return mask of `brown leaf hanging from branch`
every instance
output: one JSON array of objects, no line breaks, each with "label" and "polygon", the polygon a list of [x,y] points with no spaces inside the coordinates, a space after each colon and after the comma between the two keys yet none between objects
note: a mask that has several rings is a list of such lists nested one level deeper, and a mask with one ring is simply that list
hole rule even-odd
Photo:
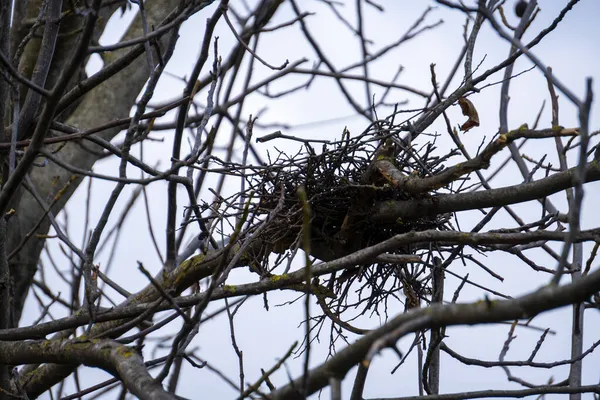
[{"label": "brown leaf hanging from branch", "polygon": [[475,107],[471,101],[466,98],[462,97],[458,99],[458,104],[460,105],[463,115],[468,116],[468,120],[459,128],[463,131],[466,132],[472,128],[480,125],[478,113]]}]

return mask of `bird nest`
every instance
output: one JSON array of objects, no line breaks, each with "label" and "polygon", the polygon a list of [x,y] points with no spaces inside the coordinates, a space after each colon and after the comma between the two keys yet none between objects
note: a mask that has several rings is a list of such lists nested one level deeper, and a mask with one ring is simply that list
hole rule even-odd
[{"label": "bird nest", "polygon": [[[293,155],[279,150],[269,166],[252,184],[260,199],[260,211],[272,214],[272,222],[262,233],[263,239],[276,250],[289,249],[300,245],[303,222],[303,211],[307,205],[310,210],[310,223],[311,245],[316,257],[325,260],[330,260],[378,243],[398,234],[429,229],[447,229],[448,215],[437,215],[404,220],[386,224],[371,222],[370,214],[374,204],[378,202],[417,199],[433,196],[431,192],[413,194],[393,184],[379,164],[384,161],[399,174],[411,177],[421,177],[434,175],[445,167],[441,164],[454,153],[439,157],[434,155],[435,140],[417,148],[405,144],[399,137],[399,127],[380,120],[354,139],[346,129],[340,140],[321,144],[317,152],[314,141],[304,141],[302,148]],[[299,195],[299,189],[306,194],[304,202]],[[415,249],[401,249],[406,255]]]},{"label": "bird nest", "polygon": [[[435,155],[435,137],[419,148],[399,138],[401,127],[386,121],[377,121],[361,134],[353,138],[345,129],[340,140],[331,142],[302,140],[303,144],[295,154],[276,149],[276,155],[270,154],[268,166],[250,180],[251,189],[259,201],[258,212],[267,216],[268,222],[259,233],[263,245],[260,270],[261,275],[268,275],[276,270],[287,272],[298,249],[309,250],[311,256],[322,261],[330,261],[384,241],[396,235],[414,231],[451,229],[448,214],[418,217],[385,223],[371,221],[371,214],[375,203],[429,198],[439,192],[448,191],[447,186],[418,192],[394,183],[399,179],[417,179],[435,175],[444,169],[443,163],[456,152],[451,152],[442,156]],[[425,243],[398,248],[363,265],[351,266],[340,272],[331,274],[323,286],[331,293],[329,304],[320,303],[327,315],[335,308],[339,314],[349,307],[356,308],[363,304],[361,314],[370,309],[378,312],[380,303],[387,307],[387,298],[392,295],[410,307],[416,306],[422,301],[429,301],[431,293],[431,267],[434,263],[434,252],[442,250],[434,243]],[[398,262],[397,255],[412,256],[412,261]],[[265,256],[273,253],[280,254],[275,261]],[[348,290],[355,282],[360,285],[353,291]],[[396,294],[404,292],[402,299]]]}]

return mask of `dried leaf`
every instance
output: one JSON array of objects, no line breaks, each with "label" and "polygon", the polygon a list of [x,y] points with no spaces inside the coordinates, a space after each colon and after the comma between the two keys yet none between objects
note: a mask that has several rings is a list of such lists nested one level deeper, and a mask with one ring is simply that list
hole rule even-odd
[{"label": "dried leaf", "polygon": [[468,116],[468,120],[459,128],[463,131],[466,132],[472,128],[480,125],[479,118],[477,111],[475,107],[471,101],[466,98],[462,97],[458,99],[458,104],[460,105],[463,115]]}]

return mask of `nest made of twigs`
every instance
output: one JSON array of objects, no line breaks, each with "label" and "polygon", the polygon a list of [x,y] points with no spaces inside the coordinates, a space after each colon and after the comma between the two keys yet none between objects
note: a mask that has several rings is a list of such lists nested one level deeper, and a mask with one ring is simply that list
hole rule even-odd
[{"label": "nest made of twigs", "polygon": [[[276,158],[253,185],[259,196],[261,210],[266,213],[275,210],[278,204],[284,203],[263,236],[271,243],[280,243],[282,248],[286,248],[297,239],[302,227],[303,205],[298,196],[298,188],[302,187],[306,194],[311,212],[310,226],[313,239],[332,243],[348,240],[342,236],[352,236],[353,246],[349,246],[349,251],[378,243],[398,234],[429,229],[445,229],[449,216],[422,217],[386,225],[371,223],[369,217],[374,202],[405,200],[428,197],[433,193],[410,194],[398,187],[394,187],[375,177],[365,181],[366,175],[384,141],[395,133],[390,129],[384,130],[381,126],[353,139],[346,135],[339,141],[323,145],[318,154],[309,142],[305,142],[303,149],[292,156],[279,150]],[[424,176],[440,170],[443,159],[432,155],[432,144],[428,144],[417,150],[413,148],[396,151],[392,156],[395,167],[405,175]]]}]

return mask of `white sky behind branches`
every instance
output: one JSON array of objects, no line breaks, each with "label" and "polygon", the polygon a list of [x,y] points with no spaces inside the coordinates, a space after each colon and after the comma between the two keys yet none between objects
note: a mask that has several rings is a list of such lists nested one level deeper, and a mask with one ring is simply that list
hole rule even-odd
[{"label": "white sky behind branches", "polygon": [[[285,122],[295,127],[282,132],[306,138],[339,139],[345,126],[356,136],[368,126],[368,121],[357,115],[331,79],[317,77],[310,88],[273,101],[257,93],[247,97],[241,119],[260,113],[259,124]],[[600,23],[600,1],[581,0],[554,31],[533,49],[533,53],[554,70],[554,75],[582,99],[584,95],[585,77],[592,76],[596,98],[600,92]],[[303,339],[303,301],[276,307],[295,298],[296,294],[272,292],[268,295],[271,311],[264,311],[262,296],[250,299],[234,319],[238,344],[244,355],[246,381],[252,384],[260,375],[260,368],[269,369],[294,341]],[[414,38],[369,66],[372,78],[390,81],[400,64],[405,68],[398,82],[425,91],[431,91],[430,63],[435,63],[438,81],[444,81],[463,45],[464,14],[439,6],[428,15],[425,25],[443,19],[441,25]],[[161,267],[147,232],[145,210],[140,202],[127,219],[110,273],[111,278],[131,291],[143,288],[148,282],[137,270],[137,260],[155,274]],[[546,283],[550,277],[536,273],[512,256],[496,251],[484,261],[506,279],[498,282],[473,264],[453,263],[451,271],[511,296],[522,295]],[[359,42],[320,1],[302,1],[300,6],[317,14],[306,18],[310,30],[337,69],[361,60]],[[372,53],[399,38],[433,1],[381,0],[385,13],[364,6],[365,35],[374,42],[368,48]],[[551,109],[545,76],[535,69],[512,80],[508,127],[515,128],[524,123],[533,124],[543,102],[547,101],[538,127],[550,127]],[[370,367],[364,398],[417,394],[416,353],[393,376],[389,373],[398,360],[393,352],[385,350]],[[440,393],[487,389],[517,389],[521,386],[508,382],[502,370],[466,367],[442,353]],[[497,324],[485,326],[448,328],[448,346],[468,357],[496,361],[510,325]],[[199,355],[237,382],[238,361],[230,342],[227,317],[205,323],[191,346],[200,348]],[[311,68],[316,57],[303,38],[297,24],[276,32],[262,35],[257,53],[274,66],[306,57],[310,60],[301,67]],[[197,58],[207,19],[219,2],[213,4],[184,23],[179,44],[166,70],[177,76],[188,76]],[[551,328],[557,332],[545,340],[536,362],[570,358],[571,309],[565,308],[536,317],[531,325]],[[471,155],[475,154],[482,140],[488,142],[498,130],[499,84],[470,97],[479,112],[481,126],[461,135]],[[235,398],[236,392],[213,373],[184,366],[178,394],[190,398]],[[510,46],[485,23],[476,44],[473,66],[480,64],[476,76],[507,57]],[[167,198],[165,181],[147,186],[154,228],[164,256]],[[143,157],[150,166],[159,162],[163,169],[169,165],[172,146],[172,132],[163,131],[152,134],[162,141],[144,143]],[[71,238],[82,238],[87,186],[86,180],[69,202],[67,227]],[[526,33],[524,44],[552,22],[565,2],[554,0],[539,0],[542,10]],[[539,338],[540,332],[518,328],[507,360],[527,358]],[[600,218],[595,208],[599,193],[598,182],[586,185],[581,228],[599,227]],[[541,385],[553,376],[556,382],[568,376],[568,365],[551,370],[511,369],[515,375]],[[90,221],[95,224],[115,183],[95,181],[92,186]],[[185,83],[173,76],[163,76],[152,105],[180,97]],[[558,167],[553,143],[531,140],[520,151],[537,160],[547,153],[549,162]],[[116,42],[135,12],[114,15],[100,44]],[[583,384],[596,384],[600,376],[600,356],[593,354],[584,360]],[[560,92],[560,124],[566,127],[578,127],[577,111]],[[437,141],[440,156],[454,146],[440,117],[426,132],[439,134]],[[329,334],[327,322],[320,341],[313,344],[311,363],[314,367],[324,361],[328,350]],[[493,188],[520,183],[522,178],[513,164],[492,181]],[[224,56],[236,41],[223,20],[218,23],[219,53]],[[422,108],[424,100],[396,89],[387,102],[409,102],[399,108]],[[300,149],[298,142],[279,140],[255,145],[263,155],[274,147],[292,153]],[[268,88],[273,94],[308,80],[308,75],[289,75]],[[526,221],[539,219],[539,203],[526,203],[513,207]],[[467,231],[482,218],[481,212],[460,213],[460,229]],[[344,82],[359,104],[365,106],[364,82]],[[510,217],[502,210],[485,229],[516,226]],[[80,373],[87,385],[109,377],[100,370],[85,369]],[[97,163],[95,172],[118,175],[118,159]],[[23,326],[38,318],[38,307],[29,298],[22,322]],[[461,294],[461,302],[483,299],[482,291],[467,285]],[[294,18],[288,3],[281,6],[270,26]],[[600,330],[597,312],[587,311],[585,333]],[[550,269],[557,263],[538,249],[526,253]],[[366,328],[382,324],[384,314],[356,320],[355,325]],[[286,363],[292,378],[300,376],[303,356]],[[274,73],[256,62],[253,83]],[[458,106],[448,109],[453,126],[465,122]],[[447,274],[445,293],[448,301],[459,282]],[[598,129],[599,102],[594,102],[589,127]],[[563,213],[567,210],[564,192],[550,197]],[[515,74],[530,68],[532,63],[523,56],[515,63]],[[355,373],[353,369],[343,383],[343,397],[349,396]],[[287,382],[286,369],[280,369],[271,380],[279,386]],[[241,269],[233,272],[231,282],[245,282],[250,275]],[[354,23],[355,2],[346,2],[343,13]],[[225,123],[218,136],[222,144],[228,143],[230,131]],[[507,149],[493,159],[490,172],[509,155]],[[397,345],[406,352],[415,335],[406,336]],[[458,87],[463,76],[462,65],[447,94]],[[87,72],[95,72],[102,66],[98,56],[91,61]],[[127,201],[134,187],[129,185],[118,202],[122,206]],[[509,0],[506,11],[512,25],[518,23]],[[377,101],[385,90],[373,84],[370,88]],[[376,111],[381,119],[388,115],[392,107],[381,107]],[[56,242],[48,242],[60,265],[61,259]],[[398,302],[388,310],[391,316],[404,310]],[[239,181],[230,180],[228,188],[231,193],[239,189]],[[255,128],[254,138],[276,130]],[[103,267],[107,263],[107,251],[95,259]],[[180,218],[187,196],[180,190]],[[597,337],[585,336],[584,351]],[[212,52],[201,76],[205,76],[213,59]],[[486,82],[502,80],[502,70]],[[138,177],[140,172],[129,166],[129,176]],[[195,96],[204,105],[206,91]],[[216,183],[217,175],[212,175],[206,188]],[[213,196],[205,192],[202,198],[210,202]],[[574,165],[576,152],[571,152],[570,165]],[[244,73],[249,59],[247,55],[241,69]],[[116,222],[120,212],[113,213],[111,221]],[[457,156],[445,165],[462,161]],[[236,146],[241,161],[242,144]],[[361,74],[363,69],[353,69],[350,73]],[[132,153],[140,156],[139,144]],[[162,121],[173,120],[174,112]],[[166,354],[162,348],[154,356]],[[330,398],[326,390],[321,398]],[[336,346],[345,346],[341,339]]]}]

